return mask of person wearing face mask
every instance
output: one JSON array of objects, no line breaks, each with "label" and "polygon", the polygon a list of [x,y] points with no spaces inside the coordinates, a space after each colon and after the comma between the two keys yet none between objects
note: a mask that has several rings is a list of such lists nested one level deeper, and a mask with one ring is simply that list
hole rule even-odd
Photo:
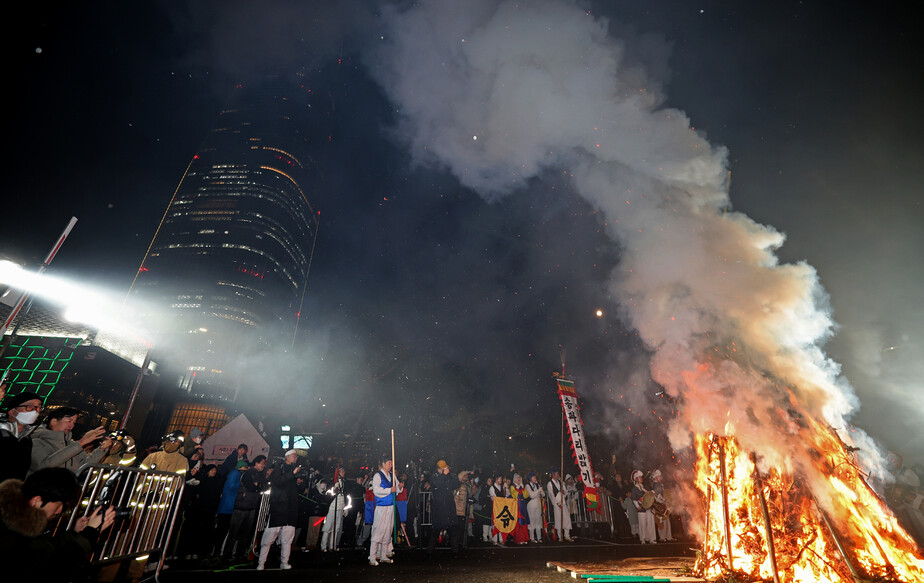
[{"label": "person wearing face mask", "polygon": [[146,470],[149,469],[155,469],[161,471],[184,474],[188,471],[189,465],[188,460],[179,452],[185,440],[185,434],[181,431],[175,431],[165,435],[162,439],[162,450],[153,453],[149,455],[142,461],[141,468]]},{"label": "person wearing face mask", "polygon": [[[79,440],[73,440],[71,433],[81,411],[70,407],[60,407],[48,414],[45,423],[32,433],[33,448],[32,446],[30,473],[46,467],[64,467],[76,473],[79,468],[86,464],[98,464],[111,447],[112,441],[108,436],[104,437],[105,431],[102,426],[89,430]],[[84,451],[91,448],[91,454]]]},{"label": "person wearing face mask", "polygon": [[205,437],[203,432],[198,428],[191,428],[188,438],[184,443],[182,451],[184,456],[190,459],[192,455],[196,450],[196,449],[201,447]]},{"label": "person wearing face mask", "polygon": [[31,465],[32,444],[31,434],[35,428],[33,425],[37,420],[42,408],[42,399],[37,394],[29,392],[22,392],[5,399],[6,417],[0,420],[0,482],[9,478],[24,479]]}]

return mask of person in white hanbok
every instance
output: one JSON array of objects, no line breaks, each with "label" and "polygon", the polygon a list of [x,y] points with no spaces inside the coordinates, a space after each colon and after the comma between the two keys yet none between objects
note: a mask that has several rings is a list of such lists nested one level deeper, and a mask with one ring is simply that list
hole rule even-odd
[{"label": "person in white hanbok", "polygon": [[[498,497],[502,498],[507,497],[507,492],[509,492],[509,488],[505,490],[504,483],[504,476],[498,475],[488,492],[489,502],[492,512],[492,519],[493,517],[493,500]],[[503,545],[505,535],[499,532],[497,534],[493,534],[489,537],[490,541],[499,546]],[[492,534],[494,529],[493,520],[490,527]]]},{"label": "person in white hanbok", "polygon": [[554,518],[556,534],[559,541],[572,541],[571,534],[572,525],[571,520],[570,510],[568,506],[567,493],[561,480],[558,470],[552,470],[552,478],[547,485],[547,494],[550,501]]},{"label": "person in white hanbok", "polygon": [[658,539],[663,542],[673,540],[670,519],[661,472],[656,469],[651,473],[652,483],[652,490],[655,496],[655,501],[659,504],[663,514],[659,516],[657,512],[653,512]]},{"label": "person in white hanbok", "polygon": [[343,481],[338,479],[333,488],[331,488],[327,493],[333,495],[333,499],[328,509],[327,515],[325,519],[322,531],[321,548],[322,552],[326,552],[332,550],[339,550],[340,540],[343,534],[344,518],[347,514],[351,506],[352,500],[348,500],[349,497],[344,495],[342,488]]},{"label": "person in white hanbok", "polygon": [[528,477],[528,482],[526,487],[529,495],[529,499],[527,503],[527,510],[529,517],[529,522],[528,529],[530,542],[542,542],[543,519],[542,518],[542,505],[544,502],[545,493],[538,482],[538,478],[536,474],[531,472]]},{"label": "person in white hanbok", "polygon": [[404,490],[397,485],[396,480],[392,472],[392,460],[386,459],[380,465],[380,469],[373,475],[372,488],[374,499],[374,517],[370,541],[369,565],[376,566],[382,563],[393,563],[393,544],[392,539],[395,526],[396,492]]},{"label": "person in white hanbok", "polygon": [[645,508],[642,502],[646,493],[648,492],[643,483],[643,473],[639,470],[635,470],[632,474],[632,480],[634,484],[631,494],[631,498],[636,508],[638,514],[639,534],[640,541],[644,544],[655,544],[657,540],[654,515],[650,508]]}]

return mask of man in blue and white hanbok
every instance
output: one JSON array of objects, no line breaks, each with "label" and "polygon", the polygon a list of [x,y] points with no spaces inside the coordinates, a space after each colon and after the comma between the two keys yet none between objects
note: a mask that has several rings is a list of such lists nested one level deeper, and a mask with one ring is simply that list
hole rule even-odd
[{"label": "man in blue and white hanbok", "polygon": [[375,566],[382,562],[387,563],[392,563],[393,547],[392,539],[395,526],[395,493],[403,490],[394,482],[396,481],[392,473],[392,460],[388,459],[382,461],[379,471],[374,474],[372,484],[372,489],[375,500],[374,518],[370,541],[369,564]]}]

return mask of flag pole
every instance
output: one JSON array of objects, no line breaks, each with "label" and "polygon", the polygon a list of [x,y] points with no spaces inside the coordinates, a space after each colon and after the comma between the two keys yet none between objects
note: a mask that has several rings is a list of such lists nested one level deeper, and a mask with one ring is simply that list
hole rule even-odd
[{"label": "flag pole", "polygon": [[565,414],[563,409],[562,413],[561,448],[561,460],[559,470],[559,483],[561,500],[560,511],[559,529],[555,529],[559,538],[559,542],[563,542],[564,538],[564,520],[563,522],[564,506],[566,503],[565,489],[563,479],[564,453],[565,425]]},{"label": "flag pole", "polygon": [[[564,507],[567,502],[563,475],[564,463],[565,424],[566,425],[565,411],[563,406],[562,413],[561,438],[560,442],[561,450],[561,454],[559,470],[560,492],[561,497],[560,516],[559,524],[561,528],[556,530],[559,537],[559,542],[564,542],[564,522],[563,518],[564,512]],[[563,347],[561,352],[562,378],[565,378],[565,351]]]}]

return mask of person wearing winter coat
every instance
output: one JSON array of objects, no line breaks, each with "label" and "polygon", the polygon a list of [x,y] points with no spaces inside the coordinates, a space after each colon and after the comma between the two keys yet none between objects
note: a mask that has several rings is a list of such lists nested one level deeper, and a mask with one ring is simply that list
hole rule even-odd
[{"label": "person wearing winter coat", "polygon": [[243,459],[238,461],[237,467],[226,476],[218,506],[216,521],[216,526],[213,556],[223,555],[221,548],[225,548],[224,554],[230,554],[230,550],[224,543],[230,529],[230,525],[243,473],[249,469],[249,462]]},{"label": "person wearing winter coat", "polygon": [[90,556],[101,532],[113,524],[115,516],[114,507],[104,511],[98,508],[89,514],[78,518],[73,529],[53,535],[48,532],[70,502],[77,497],[80,487],[73,473],[63,468],[46,468],[33,473],[24,481],[13,478],[0,483],[0,553],[2,557],[4,581],[90,581]]},{"label": "person wearing winter coat", "polygon": [[105,437],[105,429],[101,426],[88,430],[79,440],[74,440],[71,435],[80,411],[70,407],[60,407],[48,414],[44,424],[33,431],[30,473],[46,467],[64,467],[75,473],[84,465],[100,463],[111,447],[112,441],[109,437]]},{"label": "person wearing winter coat", "polygon": [[467,547],[467,529],[471,505],[471,500],[474,495],[474,487],[470,480],[470,472],[466,471],[462,471],[457,474],[457,480],[459,485],[453,493],[453,498],[455,506],[455,520],[450,538],[453,552],[458,554],[460,547]]},{"label": "person wearing winter coat", "polygon": [[437,472],[432,475],[429,480],[431,487],[431,529],[428,542],[428,554],[432,554],[434,548],[442,530],[448,530],[450,538],[450,546],[454,548],[453,529],[456,519],[456,506],[454,498],[454,492],[460,486],[457,476],[450,474],[450,468],[445,460],[440,460],[437,464]]},{"label": "person wearing winter coat", "polygon": [[247,557],[255,523],[256,516],[259,509],[262,493],[268,488],[268,480],[265,474],[267,459],[265,455],[258,455],[253,462],[253,467],[244,471],[241,476],[235,499],[227,537],[222,555],[224,560],[231,560],[235,557],[242,560]]},{"label": "person wearing winter coat", "polygon": [[286,452],[284,463],[274,470],[270,480],[271,485],[269,521],[261,539],[257,570],[263,570],[272,544],[278,537],[280,548],[280,569],[291,569],[289,561],[298,515],[298,495],[296,485],[296,476],[302,468],[297,465],[298,455],[297,450],[290,450]]},{"label": "person wearing winter coat", "polygon": [[24,479],[30,469],[32,444],[31,434],[35,428],[34,424],[42,410],[43,402],[39,395],[29,392],[21,392],[4,399],[5,416],[0,419],[0,482],[10,478]]}]

